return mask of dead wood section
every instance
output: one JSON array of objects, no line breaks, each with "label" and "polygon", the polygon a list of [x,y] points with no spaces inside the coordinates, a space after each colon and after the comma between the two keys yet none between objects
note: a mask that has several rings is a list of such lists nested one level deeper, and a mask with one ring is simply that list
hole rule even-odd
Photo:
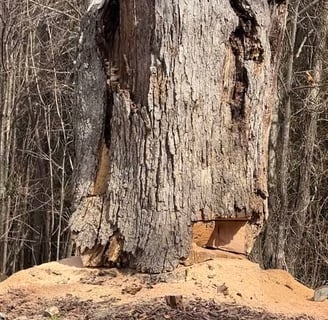
[{"label": "dead wood section", "polygon": [[231,35],[229,39],[233,53],[235,57],[235,83],[231,105],[232,117],[237,120],[242,120],[245,116],[245,96],[248,90],[248,76],[244,61],[253,61],[259,64],[263,62],[263,56],[264,50],[260,41],[257,30],[259,26],[256,20],[256,16],[247,2],[248,1],[240,1],[230,0],[231,7],[232,7],[239,19],[239,23],[237,27]]}]

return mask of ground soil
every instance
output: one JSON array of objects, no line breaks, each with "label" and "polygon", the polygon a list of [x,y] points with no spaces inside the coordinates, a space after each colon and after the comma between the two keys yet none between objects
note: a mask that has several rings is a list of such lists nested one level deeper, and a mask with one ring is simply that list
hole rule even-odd
[{"label": "ground soil", "polygon": [[[312,301],[313,291],[296,281],[289,273],[279,270],[261,270],[258,265],[245,259],[216,258],[212,260],[190,266],[180,266],[175,272],[157,275],[138,274],[128,270],[81,268],[79,260],[67,260],[62,263],[53,262],[34,267],[17,273],[0,283],[0,311],[10,319],[146,319],[288,319],[313,319],[328,320],[328,300],[321,302]],[[167,305],[167,296],[178,296],[178,305]],[[60,314],[52,316],[44,312],[50,307],[57,307]]]}]

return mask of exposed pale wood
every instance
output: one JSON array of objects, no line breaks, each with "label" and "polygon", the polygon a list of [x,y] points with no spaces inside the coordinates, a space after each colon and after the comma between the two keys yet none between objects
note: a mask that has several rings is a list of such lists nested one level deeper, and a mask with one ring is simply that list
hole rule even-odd
[{"label": "exposed pale wood", "polygon": [[185,260],[181,261],[181,264],[188,266],[208,261],[213,259],[222,258],[241,259],[245,259],[244,255],[237,254],[226,251],[220,250],[216,250],[206,249],[198,246],[194,243],[193,243],[190,250],[189,255]]},{"label": "exposed pale wood", "polygon": [[247,230],[246,225],[247,221],[229,220],[218,220],[220,221],[202,222],[198,222],[193,225],[193,240],[198,246],[210,248],[218,248],[238,253],[247,254],[247,235],[246,237]]},{"label": "exposed pale wood", "polygon": [[94,185],[93,195],[102,195],[106,192],[108,185],[107,187],[109,176],[110,165],[109,158],[109,152],[110,152],[106,145],[104,139],[101,143],[99,154],[100,154],[99,159],[99,161],[97,169],[97,173],[95,178]]},{"label": "exposed pale wood", "polygon": [[218,221],[218,238],[210,238],[208,245],[209,247],[218,248],[224,249],[230,251],[244,254],[247,252],[246,235],[246,230],[247,230],[245,221]]},{"label": "exposed pale wood", "polygon": [[193,224],[193,230],[192,228],[193,236],[193,242],[197,245],[201,247],[205,247],[208,245],[209,239],[213,237],[213,235],[218,235],[217,225],[216,221],[210,221],[208,222],[197,222]]}]

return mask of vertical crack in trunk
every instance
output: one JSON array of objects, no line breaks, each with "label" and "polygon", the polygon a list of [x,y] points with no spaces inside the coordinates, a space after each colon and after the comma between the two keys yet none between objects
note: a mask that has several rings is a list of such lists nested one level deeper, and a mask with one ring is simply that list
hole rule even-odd
[{"label": "vertical crack in trunk", "polygon": [[117,35],[117,31],[120,23],[120,5],[119,0],[110,0],[104,10],[102,22],[103,22],[99,40],[100,44],[103,43],[103,45],[101,46],[104,59],[104,65],[106,74],[107,82],[107,103],[105,111],[104,137],[107,148],[110,148],[111,131],[110,124],[112,116],[113,110],[113,103],[114,105],[113,96],[114,92],[117,90],[119,81],[117,62],[114,59],[116,47],[115,44],[115,39]]},{"label": "vertical crack in trunk", "polygon": [[239,18],[239,24],[230,37],[230,43],[235,59],[235,65],[236,69],[235,74],[235,83],[231,103],[230,102],[232,117],[235,120],[241,120],[245,118],[245,96],[248,90],[249,83],[247,70],[245,67],[245,61],[253,61],[256,63],[262,63],[264,51],[260,39],[259,39],[257,30],[258,24],[256,20],[255,15],[247,1],[243,0],[230,0],[231,7]]},{"label": "vertical crack in trunk", "polygon": [[[114,101],[113,97],[114,93],[119,88],[118,81],[119,83],[118,71],[114,57],[116,48],[115,43],[116,33],[118,29],[120,20],[119,15],[119,2],[116,0],[110,0],[107,4],[98,14],[99,16],[96,27],[96,42],[100,57],[102,60],[102,65],[105,83],[104,85],[105,91],[105,96],[103,110],[103,125],[100,144],[98,152],[98,158],[97,173],[94,182],[94,186],[93,195],[103,195],[106,193],[109,176],[110,164],[110,151],[111,129],[111,122],[113,111],[113,107]],[[95,78],[98,76],[95,73]]]}]

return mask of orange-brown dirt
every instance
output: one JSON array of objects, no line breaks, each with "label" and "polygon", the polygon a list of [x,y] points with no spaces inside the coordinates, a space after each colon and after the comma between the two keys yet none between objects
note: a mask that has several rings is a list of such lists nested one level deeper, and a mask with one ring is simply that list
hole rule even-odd
[{"label": "orange-brown dirt", "polygon": [[[296,281],[289,273],[279,270],[263,270],[256,264],[244,259],[215,258],[215,259],[187,267],[181,266],[171,273],[160,275],[152,275],[138,274],[128,270],[80,268],[78,259],[62,263],[52,262],[18,272],[0,284],[0,312],[5,312],[9,319],[17,319],[19,315],[15,313],[15,302],[19,308],[20,315],[24,315],[23,319],[38,319],[28,316],[28,313],[37,310],[42,310],[42,301],[62,301],[73,297],[83,302],[89,300],[95,303],[116,305],[141,303],[169,295],[183,295],[184,299],[194,299],[199,297],[206,300],[212,300],[221,304],[238,305],[290,316],[306,315],[311,316],[315,319],[328,320],[328,300],[321,302],[312,301],[313,291]],[[87,319],[77,315],[77,318],[60,317],[55,319]],[[25,314],[22,308],[23,304],[27,305]],[[77,266],[71,266],[66,264],[72,264]]]}]

